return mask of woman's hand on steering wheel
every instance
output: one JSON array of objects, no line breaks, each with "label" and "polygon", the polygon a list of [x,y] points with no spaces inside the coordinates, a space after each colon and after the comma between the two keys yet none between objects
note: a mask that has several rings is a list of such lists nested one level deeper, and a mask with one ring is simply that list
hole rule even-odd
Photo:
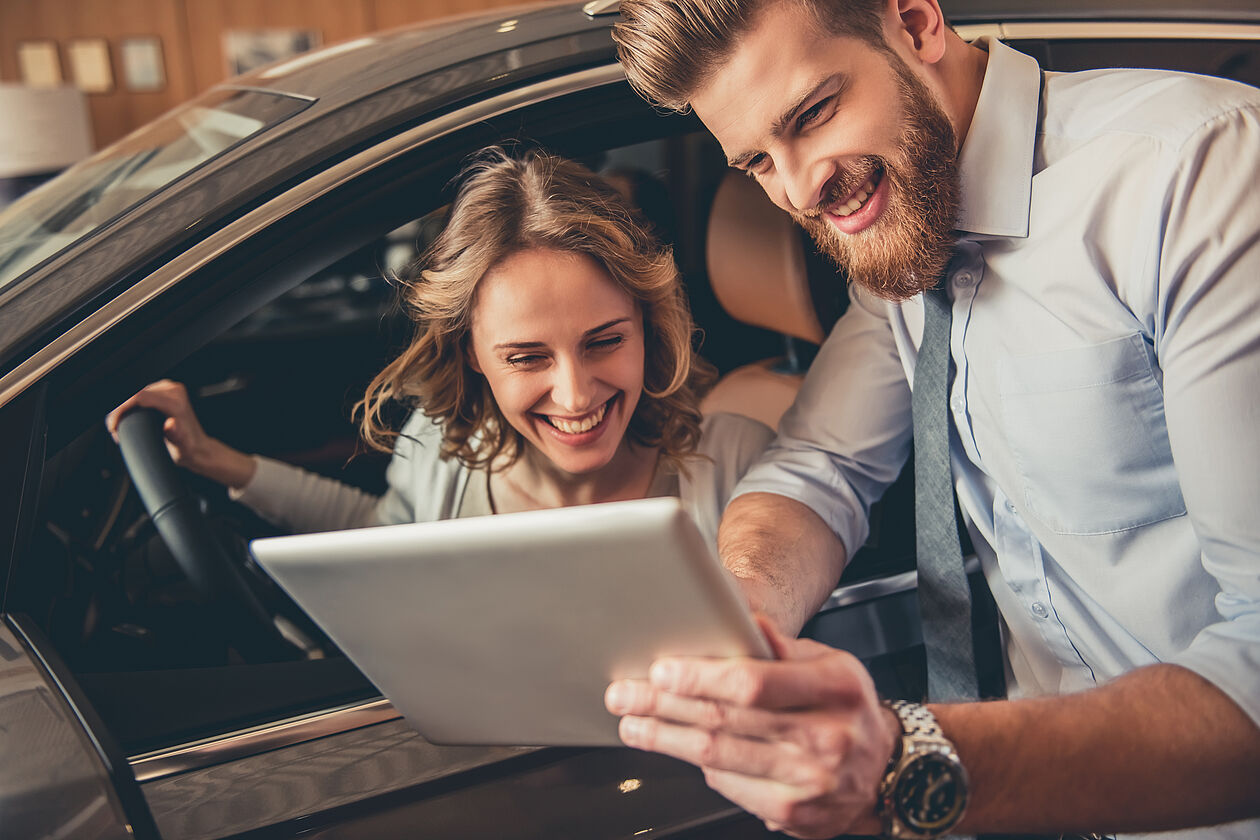
[{"label": "woman's hand on steering wheel", "polygon": [[185,385],[165,379],[150,384],[109,413],[106,418],[107,429],[116,441],[118,424],[122,416],[137,408],[153,408],[166,416],[162,430],[167,448],[175,464],[229,487],[237,488],[245,486],[253,477],[255,464],[252,458],[206,433],[193,409]]}]

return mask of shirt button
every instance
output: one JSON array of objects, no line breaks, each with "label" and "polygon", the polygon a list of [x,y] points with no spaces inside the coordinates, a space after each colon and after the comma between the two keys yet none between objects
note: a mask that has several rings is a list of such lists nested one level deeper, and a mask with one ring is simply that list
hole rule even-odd
[{"label": "shirt button", "polygon": [[955,276],[954,281],[957,286],[962,287],[970,287],[974,282],[974,275],[969,271],[962,271]]},{"label": "shirt button", "polygon": [[1008,501],[1006,504],[1008,511],[1012,513],[1017,513],[1017,509],[1014,503]]},{"label": "shirt button", "polygon": [[1031,612],[1036,616],[1043,619],[1048,616],[1048,609],[1040,602],[1034,602],[1031,606]]},{"label": "shirt button", "polygon": [[963,414],[965,410],[965,405],[963,400],[959,398],[955,398],[950,404],[951,409],[957,414]]}]

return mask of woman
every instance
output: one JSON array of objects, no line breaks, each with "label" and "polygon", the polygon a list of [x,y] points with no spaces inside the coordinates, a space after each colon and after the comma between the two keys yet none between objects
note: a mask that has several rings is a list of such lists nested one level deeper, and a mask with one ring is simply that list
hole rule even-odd
[{"label": "woman", "polygon": [[[106,424],[113,430],[121,413],[140,405],[166,412],[165,434],[175,462],[227,486],[232,496],[278,524],[299,532],[421,521],[666,495],[678,495],[711,541],[734,484],[768,443],[772,431],[755,421],[730,414],[701,418],[698,395],[714,379],[711,366],[693,354],[693,328],[670,251],[655,240],[632,207],[612,187],[581,165],[537,151],[515,159],[493,148],[465,171],[445,229],[402,280],[405,306],[417,328],[406,351],[376,376],[355,410],[365,441],[376,449],[393,451],[385,496],[377,497],[270,459],[246,455],[204,433],[180,384],[166,381],[150,385],[110,414]],[[414,410],[401,432],[388,430],[382,414],[396,400]]]}]

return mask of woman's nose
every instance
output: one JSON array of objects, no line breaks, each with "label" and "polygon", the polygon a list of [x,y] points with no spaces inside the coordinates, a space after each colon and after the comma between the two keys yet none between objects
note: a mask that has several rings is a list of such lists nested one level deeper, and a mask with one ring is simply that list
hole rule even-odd
[{"label": "woman's nose", "polygon": [[595,399],[594,379],[586,365],[579,361],[562,361],[555,366],[555,377],[552,384],[552,398],[558,407],[573,414],[585,412],[591,408]]}]

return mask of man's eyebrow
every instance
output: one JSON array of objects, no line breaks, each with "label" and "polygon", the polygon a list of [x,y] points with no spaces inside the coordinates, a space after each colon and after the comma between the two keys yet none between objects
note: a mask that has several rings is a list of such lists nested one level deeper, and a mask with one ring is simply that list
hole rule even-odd
[{"label": "man's eyebrow", "polygon": [[[537,341],[511,341],[494,344],[493,350],[511,350],[538,349],[546,346],[545,342]],[[582,337],[589,337],[609,329],[622,323],[630,322],[630,317],[620,317],[608,321],[585,331]]]},{"label": "man's eyebrow", "polygon": [[[794,122],[801,110],[824,88],[834,83],[837,88],[845,86],[845,75],[839,71],[825,77],[817,82],[801,95],[797,97],[789,107],[785,109],[772,125],[770,131],[770,136],[776,139],[782,136]],[[735,168],[741,168],[753,157],[759,152],[753,151],[748,151],[727,159],[728,166]]]}]

